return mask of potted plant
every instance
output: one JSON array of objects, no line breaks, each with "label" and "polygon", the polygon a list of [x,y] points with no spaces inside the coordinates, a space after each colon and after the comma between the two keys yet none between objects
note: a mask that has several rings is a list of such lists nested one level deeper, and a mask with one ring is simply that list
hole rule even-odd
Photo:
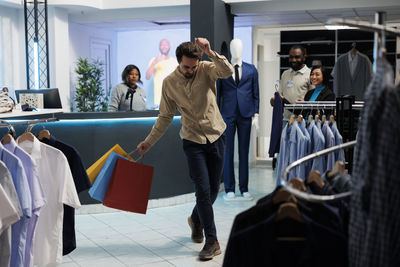
[{"label": "potted plant", "polygon": [[74,98],[78,112],[86,112],[107,111],[107,107],[108,97],[106,96],[102,87],[103,66],[102,62],[98,60],[94,60],[93,59],[91,63],[87,58],[83,58],[79,57],[75,71],[78,74],[77,83],[75,90],[75,98]]}]

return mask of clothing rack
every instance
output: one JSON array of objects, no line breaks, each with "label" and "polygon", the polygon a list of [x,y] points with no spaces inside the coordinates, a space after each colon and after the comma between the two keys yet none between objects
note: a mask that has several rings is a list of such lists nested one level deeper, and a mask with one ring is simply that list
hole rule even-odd
[{"label": "clothing rack", "polygon": [[377,32],[379,31],[383,33],[400,37],[400,30],[396,29],[397,28],[389,27],[384,25],[362,21],[359,21],[341,18],[333,18],[329,20],[328,20],[326,24],[331,25],[343,25],[347,26],[356,27],[362,30],[368,31]]},{"label": "clothing rack", "polygon": [[[340,18],[327,20],[327,24],[334,25],[343,25],[356,27],[362,30],[371,31],[375,32],[374,49],[374,66],[377,59],[383,56],[385,49],[385,35],[388,34],[400,37],[400,30],[382,25],[384,22],[385,12],[376,12],[375,20],[375,24],[361,21],[357,21]],[[286,182],[286,178],[291,170],[302,163],[333,152],[341,149],[354,147],[357,141],[352,141],[316,152],[291,163],[282,173],[282,183],[289,192],[295,196],[313,202],[322,202],[340,199],[348,197],[353,193],[351,192],[347,192],[333,195],[323,196],[306,193],[296,189]],[[354,120],[353,108],[362,110],[363,103],[358,103],[351,97],[341,97],[336,99],[336,107],[331,103],[329,104],[325,102],[325,107],[324,104],[314,102],[306,107],[320,108],[326,108],[337,109],[337,113],[343,112],[343,106],[345,106],[344,111],[350,113],[349,123],[351,134],[355,134],[353,126]],[[283,106],[288,109],[299,109],[304,108],[305,104],[303,103],[299,103],[295,104],[290,104]],[[340,131],[339,124],[338,127]]]},{"label": "clothing rack", "polygon": [[338,150],[352,147],[356,145],[357,141],[351,141],[346,143],[345,143],[332,147],[310,154],[300,159],[293,162],[288,166],[287,166],[283,172],[281,181],[287,190],[288,191],[295,196],[312,202],[322,202],[336,200],[348,197],[353,193],[350,192],[346,192],[333,195],[319,195],[311,194],[298,190],[291,185],[286,182],[286,178],[291,170],[299,165],[303,163],[311,160],[315,158],[323,156]]},{"label": "clothing rack", "polygon": [[59,119],[54,117],[50,117],[52,118],[38,119],[26,121],[10,122],[4,120],[0,120],[0,128],[8,128],[11,134],[15,137],[16,133],[14,127],[15,126],[28,125],[26,132],[30,132],[32,129],[36,124],[52,122],[59,121]]},{"label": "clothing rack", "polygon": [[[337,101],[314,101],[312,102],[302,101],[300,102],[296,102],[296,104],[284,104],[284,108],[290,111],[290,110],[313,109],[338,109]],[[364,105],[364,101],[356,101],[352,104],[352,108],[356,110],[360,110],[362,109]]]}]

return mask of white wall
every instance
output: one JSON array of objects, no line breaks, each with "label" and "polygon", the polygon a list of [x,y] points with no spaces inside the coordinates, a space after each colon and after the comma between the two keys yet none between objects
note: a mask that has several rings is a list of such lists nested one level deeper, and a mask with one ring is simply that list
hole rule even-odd
[{"label": "white wall", "polygon": [[[303,27],[272,27],[268,28],[264,27],[254,27],[253,32],[253,64],[257,67],[259,75],[260,97],[260,114],[259,118],[260,124],[260,130],[258,136],[259,145],[258,143],[259,158],[265,159],[269,157],[268,152],[270,139],[270,135],[272,123],[272,113],[273,109],[270,105],[270,98],[274,95],[276,86],[279,82],[280,78],[280,59],[277,54],[280,50],[280,32],[287,30],[317,30],[326,29],[323,27],[313,26],[307,27],[301,26]],[[257,50],[262,47],[263,53]]]},{"label": "white wall", "polygon": [[117,61],[118,55],[117,44],[118,42],[117,37],[117,33],[114,31],[102,29],[94,27],[86,26],[70,22],[69,25],[69,45],[68,49],[69,53],[69,60],[70,64],[69,68],[70,76],[70,81],[69,81],[71,96],[72,101],[74,97],[76,78],[75,70],[77,61],[79,57],[86,58],[91,58],[91,42],[94,40],[98,40],[107,42],[111,43],[110,59],[111,59],[110,65],[111,75],[111,84],[114,85],[120,81],[119,77],[120,75],[117,68]]},{"label": "white wall", "polygon": [[58,88],[59,90],[62,106],[65,112],[69,112],[69,101],[70,97],[69,84],[70,77],[69,68],[69,51],[68,46],[69,46],[68,23],[68,12],[64,9],[49,6],[48,9],[48,40],[49,48],[50,86],[52,88]]},{"label": "white wall", "polygon": [[1,7],[0,10],[0,88],[7,86],[10,90],[12,96],[14,89],[26,89],[26,76],[25,45],[24,26],[23,9],[5,7]]}]

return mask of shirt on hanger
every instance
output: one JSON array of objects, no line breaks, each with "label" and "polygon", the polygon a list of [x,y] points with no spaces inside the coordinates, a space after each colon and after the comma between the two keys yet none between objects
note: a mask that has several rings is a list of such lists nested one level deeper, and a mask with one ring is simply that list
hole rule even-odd
[{"label": "shirt on hanger", "polygon": [[[305,156],[306,156],[307,142],[307,138],[303,133],[299,126],[298,122],[296,120],[293,124],[294,128],[293,126],[290,136],[290,143],[291,141],[290,150],[290,157],[289,162],[291,163]],[[289,178],[300,178],[304,180],[306,178],[305,175],[305,166],[306,165],[302,164],[294,168],[295,172],[293,176],[289,175]]]},{"label": "shirt on hanger", "polygon": [[[315,122],[315,120],[312,120],[307,128],[308,131],[310,135],[311,145],[311,153],[314,153],[324,149],[325,147],[325,139],[322,133],[320,128],[318,128]],[[325,170],[326,164],[324,157],[318,157],[314,159],[313,159],[312,163],[311,170],[317,170],[321,172],[322,174]]]},{"label": "shirt on hanger", "polygon": [[[23,215],[22,210],[18,196],[12,178],[11,174],[4,163],[0,160],[0,183],[13,205],[16,209],[18,213],[18,217],[21,218]],[[11,254],[11,227],[6,228],[0,235],[0,266],[5,267],[9,266],[10,262]]]},{"label": "shirt on hanger", "polygon": [[[335,146],[335,137],[330,127],[329,128],[329,123],[327,120],[323,125],[321,130],[325,138],[325,148],[329,148]],[[326,156],[326,163],[325,170],[331,170],[334,168],[335,162],[335,153],[332,152],[327,155]]]},{"label": "shirt on hanger", "polygon": [[[311,138],[309,133],[307,129],[306,128],[306,123],[304,119],[303,120],[300,124],[299,122],[299,127],[304,135],[306,140],[305,141],[305,155],[309,155],[311,152]],[[306,179],[308,175],[311,170],[311,161],[309,161],[304,163],[303,162],[305,172],[305,176],[304,178]]]},{"label": "shirt on hanger", "polygon": [[279,93],[280,92],[275,92],[274,96],[275,100],[274,101],[272,121],[270,144],[269,148],[269,152],[268,152],[270,157],[274,157],[274,154],[279,152],[280,143],[280,139],[282,131],[283,108],[282,98],[281,97]]},{"label": "shirt on hanger", "polygon": [[34,241],[34,264],[42,266],[53,264],[54,265],[62,262],[62,240],[63,208],[63,203],[75,208],[79,208],[80,204],[72,175],[66,158],[63,153],[59,150],[50,146],[40,142],[36,137],[33,142],[29,141],[24,141],[18,145],[32,156],[38,168],[39,177],[46,199],[46,204],[42,207],[38,221]]},{"label": "shirt on hanger", "polygon": [[28,228],[26,236],[25,253],[24,266],[29,266],[33,256],[33,239],[41,207],[43,207],[45,203],[45,197],[39,180],[37,167],[32,157],[21,148],[17,144],[14,139],[11,139],[9,143],[5,144],[4,143],[4,147],[20,159],[26,174],[30,190],[30,194],[32,199],[32,216],[28,223]]},{"label": "shirt on hanger", "polygon": [[16,209],[6,193],[1,184],[0,185],[0,234],[12,224],[20,219],[17,209]]},{"label": "shirt on hanger", "polygon": [[359,123],[356,149],[352,177],[352,193],[350,205],[349,244],[349,252],[350,266],[358,267],[389,266],[400,266],[399,242],[400,238],[400,200],[399,196],[400,186],[400,179],[399,158],[400,144],[398,136],[400,135],[400,121],[398,117],[400,110],[400,87],[395,87],[393,83],[393,68],[386,60],[378,59],[376,66],[376,72],[372,81],[366,91],[364,106]]},{"label": "shirt on hanger", "polygon": [[32,200],[29,186],[27,178],[22,163],[18,157],[17,157],[9,151],[0,143],[0,158],[6,165],[11,174],[18,197],[22,209],[23,215],[20,220],[12,225],[12,239],[11,258],[10,265],[14,267],[23,266],[25,254],[26,239],[28,228],[29,221],[32,215]]},{"label": "shirt on hanger", "polygon": [[[343,144],[343,139],[337,127],[337,123],[335,122],[331,125],[331,129],[334,135],[335,139],[335,145],[338,145]],[[335,162],[338,161],[346,162],[345,161],[345,157],[344,150],[342,149],[338,150],[340,151],[335,151]]]},{"label": "shirt on hanger", "polygon": [[[40,141],[58,149],[63,152],[67,159],[72,175],[76,189],[78,194],[81,192],[90,188],[91,184],[86,171],[83,165],[81,157],[79,152],[73,147],[58,140],[54,137],[50,135],[50,139],[44,138]],[[66,255],[73,251],[76,247],[75,226],[75,212],[74,208],[64,204],[63,232],[63,255]]]},{"label": "shirt on hanger", "polygon": [[[347,240],[343,233],[337,231],[333,231],[327,227],[317,223],[307,216],[302,213],[302,217],[305,222],[304,224],[300,224],[289,219],[285,223],[291,223],[292,229],[301,229],[305,236],[305,241],[281,241],[277,240],[278,225],[274,220],[276,213],[274,213],[266,220],[235,234],[230,239],[226,251],[224,259],[223,266],[274,266],[279,267],[302,266],[324,266],[328,267],[347,266]],[[335,255],[333,258],[331,252],[335,250]]]}]

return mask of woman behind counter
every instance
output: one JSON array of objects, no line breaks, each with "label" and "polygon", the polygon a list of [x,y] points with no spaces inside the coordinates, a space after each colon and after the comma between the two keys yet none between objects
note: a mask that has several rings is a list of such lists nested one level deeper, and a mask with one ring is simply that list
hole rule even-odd
[{"label": "woman behind counter", "polygon": [[115,86],[112,90],[110,96],[110,100],[109,104],[108,111],[112,112],[119,111],[142,111],[146,110],[146,96],[145,92],[143,88],[137,86],[137,83],[142,83],[140,71],[138,67],[134,65],[127,65],[122,73],[122,78],[123,82]]}]

